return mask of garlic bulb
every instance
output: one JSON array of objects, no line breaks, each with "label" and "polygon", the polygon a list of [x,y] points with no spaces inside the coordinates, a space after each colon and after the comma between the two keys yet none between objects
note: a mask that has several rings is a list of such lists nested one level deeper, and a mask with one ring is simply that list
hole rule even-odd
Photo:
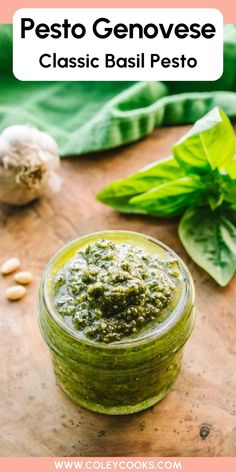
[{"label": "garlic bulb", "polygon": [[57,145],[53,138],[47,134],[27,125],[15,125],[7,128],[0,134],[0,201],[14,205],[24,205],[41,196],[48,187],[55,191],[59,191],[61,180],[56,172],[60,165]]}]

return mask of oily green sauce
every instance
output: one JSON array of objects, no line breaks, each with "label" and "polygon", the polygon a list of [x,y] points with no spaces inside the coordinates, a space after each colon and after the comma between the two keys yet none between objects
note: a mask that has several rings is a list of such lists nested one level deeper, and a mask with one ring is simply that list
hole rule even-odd
[{"label": "oily green sauce", "polygon": [[180,272],[176,258],[163,259],[156,255],[148,253],[144,249],[129,243],[116,243],[110,240],[102,239],[89,244],[84,248],[78,251],[77,255],[68,261],[56,276],[54,280],[54,293],[55,305],[58,312],[68,325],[86,337],[102,343],[109,343],[116,342],[131,336],[136,337],[155,324],[163,321],[173,307],[179,288]]}]

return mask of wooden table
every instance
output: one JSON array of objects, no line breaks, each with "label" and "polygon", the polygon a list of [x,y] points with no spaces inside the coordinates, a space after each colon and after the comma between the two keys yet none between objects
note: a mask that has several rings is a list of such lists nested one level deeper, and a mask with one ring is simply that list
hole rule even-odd
[{"label": "wooden table", "polygon": [[[236,277],[227,288],[221,288],[189,259],[178,238],[176,221],[161,221],[151,217],[122,215],[96,201],[95,195],[106,184],[115,179],[127,176],[148,163],[168,155],[172,144],[186,131],[186,127],[159,129],[147,139],[122,149],[101,154],[63,160],[62,165],[63,189],[57,197],[51,195],[25,208],[12,210],[3,205],[0,210],[1,237],[0,242],[0,262],[15,254],[22,260],[22,268],[32,270],[35,278],[25,298],[19,302],[11,303],[5,300],[4,290],[12,281],[11,275],[0,280],[1,325],[1,392],[0,396],[1,438],[1,455],[12,456],[235,456],[236,449]],[[95,414],[73,404],[56,385],[47,346],[42,339],[37,324],[37,311],[36,304],[38,285],[43,268],[52,255],[67,241],[87,233],[111,228],[141,231],[161,240],[174,249],[188,264],[196,284],[197,316],[194,332],[186,347],[182,370],[177,382],[169,395],[161,402],[147,411],[134,415],[117,417]]]}]

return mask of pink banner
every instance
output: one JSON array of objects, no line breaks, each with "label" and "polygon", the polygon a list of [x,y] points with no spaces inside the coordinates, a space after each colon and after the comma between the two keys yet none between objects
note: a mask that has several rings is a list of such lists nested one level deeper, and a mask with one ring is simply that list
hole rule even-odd
[{"label": "pink banner", "polygon": [[225,23],[236,23],[236,2],[233,0],[159,0],[113,0],[111,3],[111,0],[11,0],[9,1],[1,1],[0,18],[0,23],[12,23],[12,17],[16,9],[29,7],[28,8],[40,7],[48,8],[52,7],[57,8],[64,7],[69,8],[74,7],[87,7],[85,8],[96,7],[98,8],[107,7],[113,8],[118,7],[130,8],[134,7],[147,8],[153,7],[174,8],[192,7],[213,8],[218,8],[223,14]]},{"label": "pink banner", "polygon": [[116,457],[106,458],[48,458],[0,458],[0,470],[3,472],[46,472],[65,471],[69,470],[73,471],[80,470],[87,472],[102,471],[118,472],[135,471],[170,471],[199,472],[235,472],[236,468],[236,458],[172,458],[141,458],[137,457],[129,458]]}]

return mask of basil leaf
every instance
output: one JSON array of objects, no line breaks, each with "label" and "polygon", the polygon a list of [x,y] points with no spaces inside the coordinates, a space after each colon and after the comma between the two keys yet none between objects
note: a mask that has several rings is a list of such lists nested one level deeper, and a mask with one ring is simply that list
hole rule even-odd
[{"label": "basil leaf", "polygon": [[199,176],[188,176],[180,179],[162,184],[143,194],[135,197],[130,200],[130,203],[144,210],[148,213],[157,216],[164,217],[173,216],[181,213],[192,204],[197,203],[205,187]]},{"label": "basil leaf", "polygon": [[227,173],[231,178],[232,179],[236,179],[236,160],[233,160],[226,168]]},{"label": "basil leaf", "polygon": [[224,200],[230,203],[231,204],[236,205],[236,180],[234,181],[228,182],[222,189],[222,193]]},{"label": "basil leaf", "polygon": [[[216,186],[215,197],[217,193],[220,202],[220,206],[224,204],[224,202],[226,202],[228,206],[228,207],[236,209],[236,178],[235,180],[231,179],[229,175],[227,174],[221,174],[223,175],[219,175],[216,184],[217,185],[218,183],[218,191]],[[210,184],[208,186],[211,190]],[[224,210],[226,208],[225,204],[224,206]],[[209,199],[208,197],[208,202],[210,203]],[[209,194],[210,196],[210,192],[209,190]]]},{"label": "basil leaf", "polygon": [[197,121],[187,134],[173,147],[173,154],[179,163],[187,169],[193,169],[199,172],[204,172],[216,169],[216,168],[221,169],[228,166],[233,159],[235,151],[235,137],[233,128],[226,114],[220,109],[217,106],[201,119]]},{"label": "basil leaf", "polygon": [[156,162],[142,169],[130,177],[125,179],[112,182],[97,195],[97,199],[104,203],[109,205],[116,209],[124,212],[137,213],[145,213],[145,211],[140,208],[135,209],[135,205],[130,205],[129,201],[134,196],[141,194],[158,185],[163,183],[183,176],[184,172],[174,158],[168,158],[161,161]]},{"label": "basil leaf", "polygon": [[217,281],[219,285],[224,286],[230,281],[236,269],[236,225],[231,221],[226,212],[226,217],[222,212],[216,211],[212,211],[207,207],[195,207],[187,210],[180,221],[179,228],[179,236],[186,250],[193,260],[213,277]]}]

